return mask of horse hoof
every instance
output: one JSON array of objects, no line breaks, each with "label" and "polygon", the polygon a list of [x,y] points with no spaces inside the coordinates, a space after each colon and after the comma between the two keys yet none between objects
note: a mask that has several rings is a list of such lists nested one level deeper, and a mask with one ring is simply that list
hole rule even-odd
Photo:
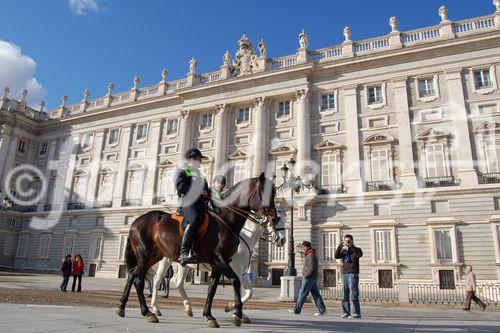
[{"label": "horse hoof", "polygon": [[185,315],[189,317],[193,317],[193,313],[191,309],[186,309],[185,311]]},{"label": "horse hoof", "polygon": [[116,308],[116,314],[121,317],[125,317],[125,310],[120,308]]},{"label": "horse hoof", "polygon": [[160,310],[156,310],[155,312],[154,310],[154,314],[157,316],[162,316],[162,314]]},{"label": "horse hoof", "polygon": [[231,311],[234,310],[234,303],[232,302],[231,302],[227,303],[227,304],[224,311],[226,312],[226,313]]},{"label": "horse hoof", "polygon": [[208,326],[211,328],[218,328],[220,327],[217,321],[215,320],[208,320]]},{"label": "horse hoof", "polygon": [[154,314],[149,314],[151,315],[147,315],[147,321],[150,323],[158,323],[159,321],[156,315]]},{"label": "horse hoof", "polygon": [[242,323],[245,324],[251,324],[251,319],[250,321],[249,317],[244,314],[243,313],[242,319]]},{"label": "horse hoof", "polygon": [[232,319],[233,317],[233,323],[236,327],[240,327],[242,323],[242,319],[233,314]]}]

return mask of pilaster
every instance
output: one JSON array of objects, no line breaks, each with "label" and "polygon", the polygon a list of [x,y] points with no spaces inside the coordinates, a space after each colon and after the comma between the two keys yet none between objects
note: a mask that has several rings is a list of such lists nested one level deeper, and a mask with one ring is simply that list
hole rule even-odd
[{"label": "pilaster", "polygon": [[113,196],[113,207],[121,207],[126,181],[128,160],[129,152],[129,148],[131,141],[132,127],[129,125],[123,128],[122,128],[120,153],[119,154],[119,165],[116,180]]},{"label": "pilaster", "polygon": [[[37,207],[37,211],[39,212],[44,211],[44,207],[46,203],[48,191],[49,191],[48,187],[50,182],[51,172],[53,170],[52,166],[54,162],[55,155],[57,147],[57,140],[53,140],[48,143],[47,160],[44,173],[45,182],[47,183],[47,190],[43,193],[39,203],[38,203]],[[55,191],[55,188],[50,190]]]},{"label": "pilaster", "polygon": [[190,124],[191,122],[191,110],[187,109],[183,109],[185,110],[181,110],[180,138],[181,138],[179,145],[179,156],[184,157],[184,155],[191,145],[191,137],[192,133]]},{"label": "pilaster", "polygon": [[261,173],[266,171],[267,155],[267,150],[268,142],[267,138],[268,132],[268,125],[267,127],[268,117],[265,111],[265,97],[256,97],[254,101],[253,115],[252,116],[255,122],[255,129],[253,138],[255,145],[254,151],[255,151],[253,167],[253,176],[257,176]]},{"label": "pilaster", "polygon": [[301,176],[304,180],[306,175],[308,172],[308,162],[310,164],[311,154],[310,116],[307,108],[308,100],[308,89],[302,89],[297,91],[296,90],[297,104],[297,113],[296,111],[297,119],[297,174]]},{"label": "pilaster", "polygon": [[363,186],[361,176],[360,153],[359,130],[358,105],[357,86],[351,86],[344,89],[345,110],[346,120],[346,140],[347,144],[346,157],[347,158],[345,171],[346,173],[347,187],[349,193],[363,192]]},{"label": "pilaster", "polygon": [[157,121],[150,124],[151,132],[151,142],[148,154],[147,169],[147,173],[145,181],[144,194],[144,200],[143,204],[146,206],[152,205],[155,192],[158,172],[157,171],[160,136],[161,122]]},{"label": "pilaster", "polygon": [[215,118],[216,133],[215,144],[215,171],[214,175],[223,174],[224,170],[222,170],[226,162],[227,154],[227,120],[226,122],[227,115],[226,104],[219,104],[214,108],[216,109]]},{"label": "pilaster", "polygon": [[89,193],[88,198],[88,202],[93,205],[95,204],[97,194],[98,186],[98,179],[99,171],[100,167],[101,153],[103,149],[104,137],[104,131],[100,130],[95,134],[94,145],[94,149],[92,158],[91,167],[92,172],[90,174],[88,188]]}]

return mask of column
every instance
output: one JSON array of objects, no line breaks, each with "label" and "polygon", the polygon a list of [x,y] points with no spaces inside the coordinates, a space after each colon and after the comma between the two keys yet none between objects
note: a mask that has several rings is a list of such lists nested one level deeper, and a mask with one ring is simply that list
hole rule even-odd
[{"label": "column", "polygon": [[454,136],[454,143],[457,148],[458,158],[458,177],[461,181],[461,185],[469,186],[478,184],[478,180],[476,171],[474,167],[472,149],[472,145],[470,137],[467,112],[466,107],[466,103],[464,95],[461,68],[457,68],[453,69],[445,70],[450,98],[450,102],[453,122],[455,131]]},{"label": "column", "polygon": [[311,157],[311,143],[310,118],[307,106],[308,100],[308,89],[302,89],[297,91],[296,90],[297,104],[296,115],[297,119],[297,174],[301,176],[304,180],[308,171],[308,167]]},{"label": "column", "polygon": [[94,149],[92,159],[91,168],[92,172],[90,174],[88,188],[88,195],[87,202],[92,205],[95,205],[96,197],[97,197],[99,173],[100,167],[101,154],[103,149],[104,137],[104,130],[100,130],[95,134],[94,143]]},{"label": "column", "polygon": [[363,192],[363,186],[361,177],[360,150],[358,116],[358,105],[357,86],[355,85],[350,87],[346,87],[344,91],[346,129],[346,139],[347,143],[346,158],[347,160],[345,168],[348,191],[350,193]]},{"label": "column", "polygon": [[187,150],[191,148],[191,125],[190,127],[191,119],[191,110],[185,109],[181,111],[180,137],[181,139],[179,145],[179,154],[183,160],[185,154]]},{"label": "column", "polygon": [[[41,198],[40,201],[37,206],[37,212],[44,211],[44,207],[46,203],[47,197],[47,195],[50,190],[48,187],[49,185],[50,187],[51,170],[53,170],[52,166],[53,166],[55,154],[57,147],[57,140],[53,140],[48,143],[47,160],[44,173],[44,180],[46,183],[47,187]],[[53,185],[56,186],[56,184]]]},{"label": "column", "polygon": [[415,172],[411,125],[410,121],[408,100],[407,87],[407,77],[396,79],[393,83],[394,99],[395,97],[394,106],[397,117],[398,133],[399,145],[399,162],[398,160],[401,175],[400,179],[403,189],[407,189],[409,190],[417,188],[417,180]]},{"label": "column", "polygon": [[252,138],[255,143],[255,147],[254,152],[255,152],[253,164],[252,176],[257,176],[261,173],[266,171],[267,155],[267,150],[268,143],[267,139],[268,127],[267,123],[268,117],[265,111],[265,97],[258,97],[254,99],[254,107],[252,111],[253,112],[252,116],[254,120],[255,124],[254,137]]},{"label": "column", "polygon": [[132,128],[131,124],[127,126],[122,128],[122,138],[119,156],[119,165],[117,174],[115,182],[113,197],[113,207],[122,207],[122,198],[123,198],[126,181],[128,161],[130,141],[131,141]]},{"label": "column", "polygon": [[214,108],[216,109],[215,120],[216,131],[215,146],[215,169],[214,176],[220,174],[224,174],[223,166],[225,166],[227,155],[227,116],[227,109],[225,104],[219,104]]},{"label": "column", "polygon": [[157,170],[159,147],[160,137],[161,121],[157,121],[150,124],[151,132],[151,142],[148,154],[147,168],[147,172],[145,181],[143,205],[148,206],[152,205],[154,196],[156,191],[156,179],[158,174]]},{"label": "column", "polygon": [[12,130],[4,125],[1,130],[0,137],[0,161],[4,162],[0,164],[0,175],[3,183],[3,171],[5,170],[6,166],[6,161],[11,147],[12,135],[11,136]]},{"label": "column", "polygon": [[66,175],[64,183],[62,203],[63,205],[60,210],[67,210],[69,201],[71,202],[72,189],[74,170],[75,172],[76,157],[78,152],[79,146],[79,137],[73,137],[72,134],[68,140],[67,155],[68,153],[67,162],[67,166]]},{"label": "column", "polygon": [[7,175],[13,168],[14,161],[16,153],[19,140],[14,130],[9,140],[6,141],[10,144],[6,148],[7,153],[4,159],[3,158],[4,164],[1,176],[1,182],[0,184],[3,186],[6,179],[5,178]]}]

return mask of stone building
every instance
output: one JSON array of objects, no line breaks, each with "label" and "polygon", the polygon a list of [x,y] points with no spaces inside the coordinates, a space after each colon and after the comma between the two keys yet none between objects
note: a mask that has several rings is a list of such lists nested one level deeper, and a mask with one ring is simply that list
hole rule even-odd
[{"label": "stone building", "polygon": [[[341,277],[339,264],[332,255],[343,234],[351,234],[364,253],[361,263],[361,279],[389,286],[399,280],[433,282],[447,288],[463,280],[465,263],[474,265],[478,280],[497,280],[500,276],[500,117],[498,84],[500,57],[500,0],[495,0],[496,13],[462,21],[449,20],[446,7],[439,8],[440,24],[408,32],[399,31],[396,17],[389,18],[390,32],[385,36],[353,42],[349,26],[343,30],[343,44],[311,51],[305,31],[300,32],[297,54],[269,59],[263,39],[255,49],[245,34],[240,40],[233,60],[228,50],[218,71],[198,75],[194,57],[189,63],[189,73],[182,79],[168,82],[166,70],[158,84],[141,88],[139,76],[135,78],[131,90],[115,93],[113,83],[104,97],[93,99],[85,89],[83,101],[69,106],[65,95],[59,108],[47,111],[33,109],[26,104],[26,91],[20,101],[10,98],[8,88],[0,101],[0,174],[4,197],[9,192],[15,206],[0,215],[0,266],[15,269],[57,271],[63,255],[80,253],[89,265],[89,274],[114,278],[124,276],[124,247],[129,226],[137,216],[152,209],[173,209],[177,201],[171,178],[181,155],[188,147],[197,146],[207,157],[202,166],[209,182],[216,173],[226,173],[230,185],[266,170],[275,173],[292,157],[298,160],[294,171],[304,178],[313,177],[320,192],[304,191],[295,197],[295,241],[310,239],[320,253],[320,280],[325,286],[337,283]],[[286,248],[277,248],[263,242],[257,246],[253,271],[260,285],[276,284],[286,265]],[[16,188],[16,180],[23,171],[29,184]],[[286,193],[282,193],[283,204],[287,206]],[[297,253],[298,269],[302,261]]]}]

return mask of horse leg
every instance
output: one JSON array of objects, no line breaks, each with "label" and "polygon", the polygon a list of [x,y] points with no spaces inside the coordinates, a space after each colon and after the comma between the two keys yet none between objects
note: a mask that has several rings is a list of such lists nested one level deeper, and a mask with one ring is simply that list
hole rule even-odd
[{"label": "horse leg", "polygon": [[243,304],[241,300],[241,283],[239,277],[230,266],[227,262],[224,266],[224,270],[223,272],[226,277],[230,280],[234,290],[234,299],[235,309],[233,315],[233,322],[237,327],[241,326],[242,320],[242,312]]},{"label": "horse leg", "polygon": [[134,270],[130,272],[129,273],[122,297],[120,299],[120,307],[116,309],[116,313],[121,317],[125,317],[125,310],[126,304],[128,301],[129,295],[135,278],[136,272],[136,270]]},{"label": "horse leg", "polygon": [[[253,290],[248,280],[247,276],[240,274],[238,275],[241,276],[241,281],[243,289],[245,292],[241,299],[243,304],[253,297]],[[242,317],[242,322],[246,324],[250,324],[251,320],[243,312]]]},{"label": "horse leg", "polygon": [[158,319],[154,313],[150,312],[145,300],[144,291],[144,284],[146,272],[147,270],[145,266],[144,260],[138,258],[137,267],[137,274],[134,280],[134,286],[135,286],[139,301],[141,310],[141,314],[146,317],[148,322],[153,323],[157,323]]},{"label": "horse leg", "polygon": [[185,290],[184,285],[189,269],[188,267],[184,267],[178,264],[179,268],[177,274],[178,274],[176,284],[177,282],[177,288],[183,300],[185,315],[189,317],[193,317],[193,313],[191,304],[188,296]]},{"label": "horse leg", "polygon": [[203,312],[203,316],[207,317],[208,326],[212,328],[216,328],[220,327],[216,320],[213,316],[211,312],[212,305],[213,301],[217,288],[221,274],[222,273],[218,270],[213,269],[208,289],[208,292],[205,306]]},{"label": "horse leg", "polygon": [[163,278],[165,271],[170,267],[170,263],[168,259],[164,257],[159,263],[159,265],[154,277],[153,282],[152,294],[151,303],[152,311],[155,315],[159,316],[163,316],[159,308],[157,300],[158,290],[160,284]]}]

